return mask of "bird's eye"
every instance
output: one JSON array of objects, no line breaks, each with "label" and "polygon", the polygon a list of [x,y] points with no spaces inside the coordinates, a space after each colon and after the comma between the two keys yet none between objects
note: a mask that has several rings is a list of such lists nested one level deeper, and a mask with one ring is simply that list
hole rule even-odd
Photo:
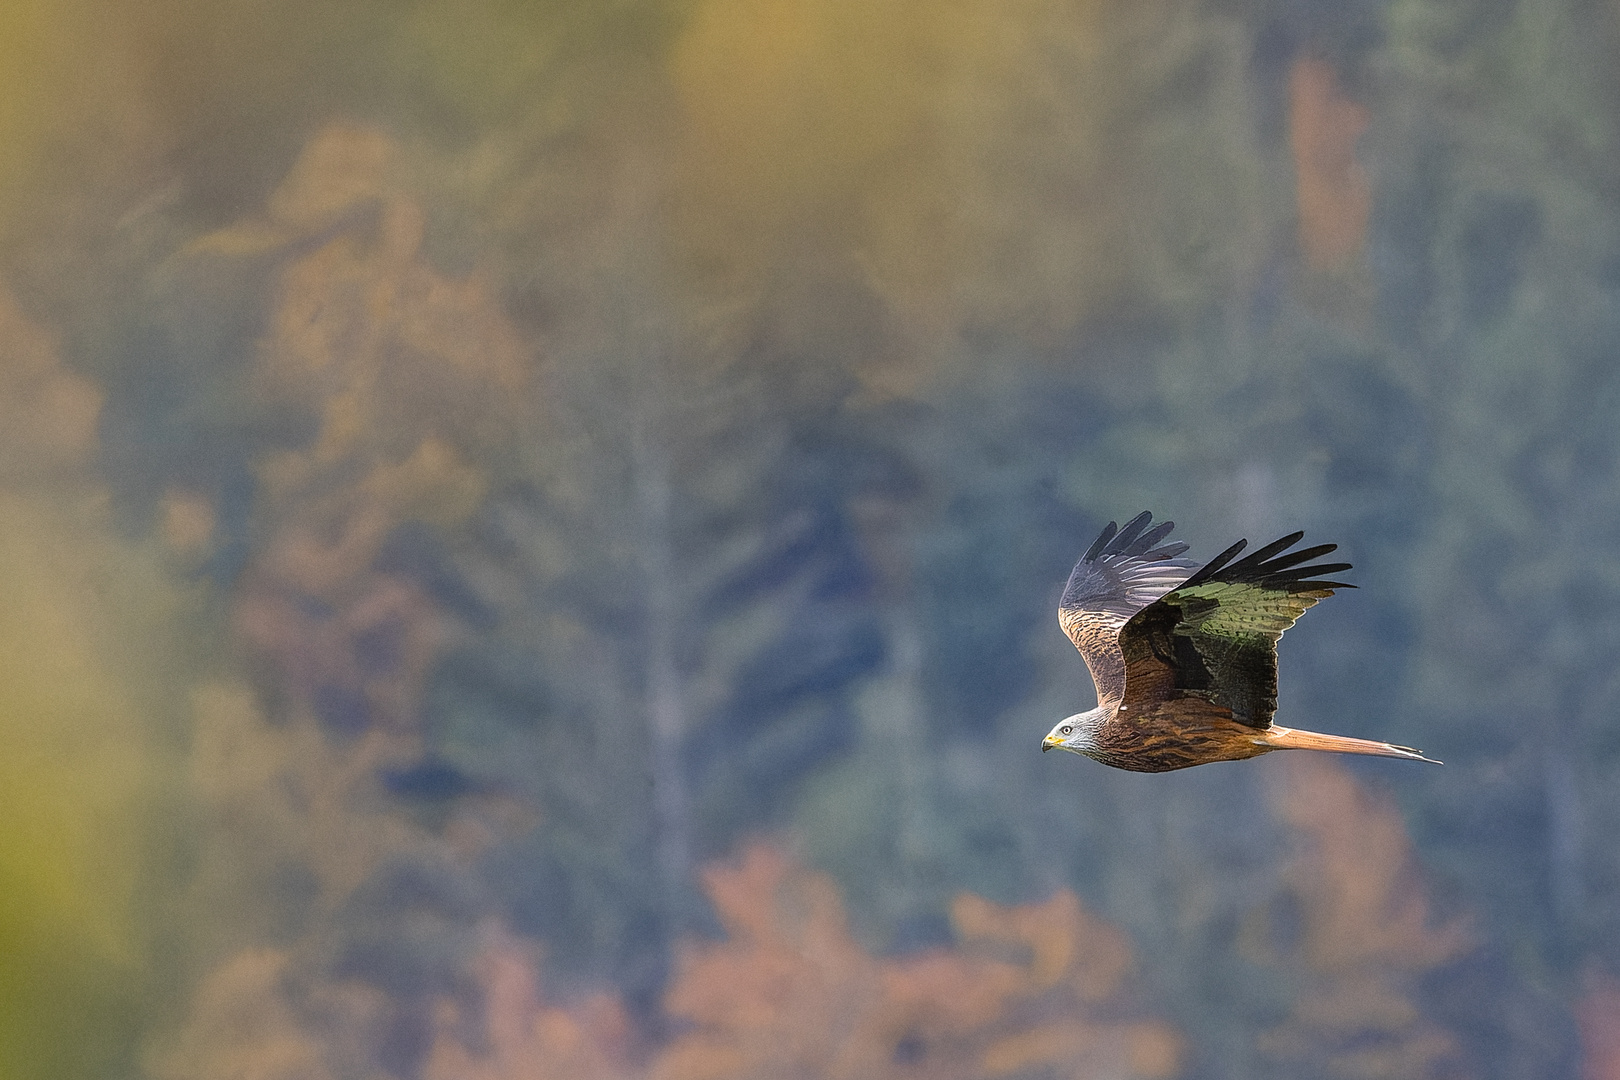
[{"label": "bird's eye", "polygon": [[1072,727],[1065,724],[1060,730],[1063,735],[1068,735],[1072,733]]}]

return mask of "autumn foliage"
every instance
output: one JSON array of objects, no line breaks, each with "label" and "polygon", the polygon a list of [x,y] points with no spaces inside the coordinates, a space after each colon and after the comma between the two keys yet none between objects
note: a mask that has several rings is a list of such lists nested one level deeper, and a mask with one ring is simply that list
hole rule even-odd
[{"label": "autumn foliage", "polygon": [[1582,1052],[1581,1080],[1620,1080],[1620,984],[1611,977],[1594,969],[1586,973],[1583,991],[1575,1006],[1575,1016],[1579,1033]]},{"label": "autumn foliage", "polygon": [[[472,799],[435,832],[398,810],[384,779],[423,760],[422,701],[429,674],[457,622],[398,554],[401,538],[462,523],[480,506],[489,483],[472,463],[525,406],[529,355],[484,283],[437,274],[421,253],[423,210],[399,185],[395,143],[374,131],[338,124],[316,135],[269,201],[267,211],[197,240],[180,257],[188,273],[203,276],[247,263],[268,264],[274,287],[247,381],[256,400],[306,417],[312,434],[307,444],[260,453],[250,552],[232,596],[230,627],[260,686],[229,678],[207,682],[194,692],[193,787],[212,824],[190,902],[200,911],[231,907],[238,936],[275,938],[278,948],[207,941],[202,949],[218,952],[177,1035],[153,1053],[158,1076],[180,1078],[238,1075],[293,1076],[351,1075],[354,1061],[377,1062],[395,1030],[421,1026],[419,993],[386,992],[336,966],[332,925],[362,886],[401,866],[465,868],[489,835]],[[206,495],[176,488],[163,499],[162,533],[176,554],[202,557],[217,545],[217,512]],[[332,1002],[346,1002],[343,1025],[330,1018]],[[393,1055],[414,1068],[408,1048]]]},{"label": "autumn foliage", "polygon": [[[178,1035],[152,1059],[163,1080],[221,1075],[345,1075],[354,1061],[435,1080],[850,1078],[1175,1077],[1188,1056],[1178,1033],[1135,1000],[1133,955],[1125,934],[1061,891],[1042,903],[1007,907],[964,893],[952,904],[953,945],[888,957],[857,939],[835,882],[761,842],[702,874],[723,937],[682,943],[662,1004],[671,1035],[654,1046],[612,995],[551,998],[540,991],[538,944],[488,927],[453,948],[431,933],[442,968],[403,991],[333,963],[325,934],[395,867],[468,869],[498,825],[466,798],[436,828],[398,811],[382,780],[423,759],[423,699],[436,662],[459,631],[456,617],[396,552],[402,536],[465,525],[487,500],[500,441],[532,408],[533,360],[486,282],[442,276],[422,254],[424,212],[400,182],[396,145],[376,132],[337,124],[314,138],[260,215],[206,236],[182,256],[195,269],[258,260],[274,286],[248,378],[256,396],[309,418],[309,441],[259,455],[251,546],[231,608],[232,628],[270,696],[232,679],[207,683],[194,692],[193,786],[215,822],[195,902],[228,897],[255,940],[220,942]],[[1260,1034],[1259,1054],[1295,1074],[1355,1078],[1435,1076],[1454,1056],[1455,1039],[1423,1016],[1416,981],[1470,947],[1461,926],[1435,922],[1400,817],[1333,762],[1300,758],[1281,770],[1274,811],[1298,847],[1245,940],[1250,959],[1277,972],[1293,993],[1287,1019]],[[1302,62],[1295,75],[1296,150],[1337,131],[1341,151],[1353,143],[1354,115],[1340,115],[1330,74]],[[207,553],[216,543],[216,512],[205,495],[176,488],[163,500],[163,532],[175,552]],[[74,446],[97,408],[95,392],[36,362],[20,370],[19,392],[58,403]],[[299,881],[297,925],[276,925],[285,881]],[[408,1053],[384,1050],[399,1029],[415,1031],[420,1046]]]},{"label": "autumn foliage", "polygon": [[158,1080],[199,1080],[212,1077],[230,1077],[236,1080],[332,1080],[345,1075],[376,1076],[368,1061],[377,1030],[382,1027],[389,1008],[384,994],[358,980],[310,980],[285,950],[263,947],[244,950],[210,973],[199,988],[188,1024],[168,1045],[151,1055],[147,1069]]},{"label": "autumn foliage", "polygon": [[109,492],[95,468],[104,391],[67,362],[59,333],[32,318],[9,287],[0,281],[0,587],[6,599],[0,617],[0,805],[0,1077],[108,1075],[129,1050],[122,1018],[143,1000],[146,944],[140,913],[156,876],[147,864],[147,838],[169,761],[153,738],[163,719],[160,683],[179,669],[173,658],[174,627],[192,612],[147,550],[115,532]]},{"label": "autumn foliage", "polygon": [[1363,1080],[1404,1080],[1449,1074],[1458,1048],[1455,1038],[1421,1014],[1417,983],[1421,976],[1458,958],[1473,948],[1473,938],[1462,919],[1438,920],[1421,877],[1409,837],[1396,807],[1368,792],[1342,764],[1323,755],[1299,755],[1289,760],[1273,792],[1274,811],[1296,836],[1296,855],[1283,874],[1281,894],[1250,938],[1251,956],[1287,970],[1295,985],[1293,1006],[1285,1022],[1260,1036],[1261,1053],[1303,1075]]},{"label": "autumn foliage", "polygon": [[10,291],[0,287],[0,398],[0,475],[11,488],[30,481],[59,481],[64,472],[82,465],[95,448],[103,393],[93,382],[68,370],[61,360],[59,345],[51,333],[24,315]]},{"label": "autumn foliage", "polygon": [[1308,56],[1295,62],[1289,75],[1290,140],[1295,170],[1299,243],[1307,265],[1316,270],[1339,266],[1360,253],[1371,209],[1371,183],[1355,156],[1356,144],[1369,122],[1369,109],[1345,96],[1334,67],[1323,59]]},{"label": "autumn foliage", "polygon": [[611,995],[599,994],[568,1008],[544,1001],[536,974],[536,957],[517,938],[498,934],[475,961],[475,975],[480,991],[478,1004],[471,1008],[448,1001],[441,1002],[435,1015],[435,1044],[423,1071],[423,1080],[612,1080],[630,1075],[631,1030],[622,1006]]},{"label": "autumn foliage", "polygon": [[1177,1075],[1183,1047],[1174,1029],[1132,1007],[1129,985],[1134,961],[1123,933],[1086,912],[1072,893],[1060,893],[1044,903],[1007,908],[964,893],[953,906],[957,946],[904,957],[876,957],[852,936],[837,887],[828,876],[807,870],[775,847],[756,842],[731,863],[709,867],[704,884],[727,935],[723,941],[687,943],[665,1000],[666,1010],[683,1032],[657,1052],[636,1062],[623,1011],[611,998],[596,996],[568,1008],[540,999],[531,958],[509,937],[488,948],[476,963],[482,1003],[472,1010],[447,1002],[439,1008],[436,1040],[425,1074],[428,1080],[598,1080],[631,1076],[652,1080],[746,1080],[750,1078],[945,1080],[1025,1076],[1161,1078]]},{"label": "autumn foliage", "polygon": [[483,500],[488,479],[468,461],[487,446],[490,431],[512,426],[527,379],[527,352],[486,287],[476,279],[456,281],[436,273],[420,253],[424,211],[395,185],[394,143],[373,131],[335,124],[313,140],[270,201],[268,214],[204,237],[189,254],[200,263],[271,254],[281,259],[276,298],[252,378],[258,398],[300,411],[316,423],[309,446],[267,454],[259,463],[263,541],[236,607],[237,631],[276,672],[296,702],[349,735],[374,725],[399,731],[412,725],[424,678],[446,628],[433,603],[413,577],[378,564],[401,526],[445,526],[465,520]]},{"label": "autumn foliage", "polygon": [[732,865],[712,867],[705,874],[706,887],[729,937],[724,942],[687,946],[666,1001],[669,1012],[693,1026],[662,1055],[652,1071],[657,1080],[714,1080],[751,1077],[992,1077],[1021,1075],[1043,1068],[1064,1076],[1174,1076],[1181,1050],[1173,1030],[1128,1008],[1128,984],[1133,962],[1124,934],[1086,912],[1072,893],[1062,892],[1042,904],[1007,908],[965,893],[952,906],[958,946],[895,959],[872,956],[852,938],[837,888],[828,877],[805,870],[776,849],[755,843]]}]

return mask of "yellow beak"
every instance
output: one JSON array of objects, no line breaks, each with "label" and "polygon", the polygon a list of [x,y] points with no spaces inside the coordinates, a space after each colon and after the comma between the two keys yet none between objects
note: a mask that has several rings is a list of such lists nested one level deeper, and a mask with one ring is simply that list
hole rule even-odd
[{"label": "yellow beak", "polygon": [[1042,748],[1043,752],[1061,745],[1061,739],[1055,735],[1049,735],[1043,739]]}]

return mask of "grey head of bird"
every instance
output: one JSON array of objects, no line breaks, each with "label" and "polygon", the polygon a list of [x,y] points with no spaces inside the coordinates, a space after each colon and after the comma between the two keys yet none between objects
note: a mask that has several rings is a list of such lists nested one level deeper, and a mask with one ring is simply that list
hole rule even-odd
[{"label": "grey head of bird", "polygon": [[1042,745],[1043,752],[1055,748],[1087,756],[1098,747],[1098,731],[1111,718],[1116,710],[1112,705],[1105,704],[1088,711],[1072,715],[1061,720],[1044,739]]}]

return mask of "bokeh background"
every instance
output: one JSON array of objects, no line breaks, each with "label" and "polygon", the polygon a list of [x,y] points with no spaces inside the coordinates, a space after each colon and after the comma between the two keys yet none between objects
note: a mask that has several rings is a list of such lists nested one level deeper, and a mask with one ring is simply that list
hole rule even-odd
[{"label": "bokeh background", "polygon": [[[4,0],[0,21],[0,1078],[200,1080],[730,1080],[734,1078],[1620,1078],[1620,63],[1620,9],[1610,0],[292,0]],[[1173,519],[1198,556],[1296,529],[1341,546],[1361,587],[1326,602],[1283,642],[1283,722],[1423,746],[1446,767],[1288,755],[1144,778],[1037,749],[1055,719],[1092,704],[1091,682],[1053,617],[1061,581],[1102,524],[1147,508]]]}]

